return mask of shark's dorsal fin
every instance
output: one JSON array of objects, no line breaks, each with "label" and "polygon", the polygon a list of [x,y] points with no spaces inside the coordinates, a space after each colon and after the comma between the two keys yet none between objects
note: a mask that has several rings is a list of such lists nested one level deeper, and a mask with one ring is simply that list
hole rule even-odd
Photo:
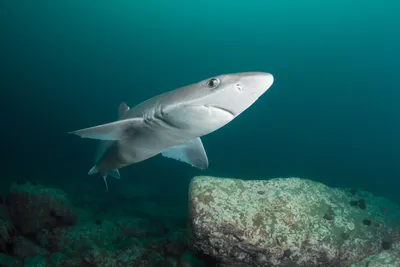
[{"label": "shark's dorsal fin", "polygon": [[[105,140],[107,141],[101,140],[100,139],[98,148],[95,154],[95,163],[97,163],[109,148],[110,148],[114,141],[110,140]],[[127,111],[131,108],[123,102],[119,105],[118,115],[118,119],[120,119],[125,113]]]},{"label": "shark's dorsal fin", "polygon": [[130,111],[130,107],[125,103],[123,102],[119,105],[118,118],[119,120],[129,109]]},{"label": "shark's dorsal fin", "polygon": [[208,166],[208,159],[204,147],[200,138],[196,138],[183,144],[169,148],[161,153],[163,156],[185,162],[197,168],[202,169],[206,169]]}]

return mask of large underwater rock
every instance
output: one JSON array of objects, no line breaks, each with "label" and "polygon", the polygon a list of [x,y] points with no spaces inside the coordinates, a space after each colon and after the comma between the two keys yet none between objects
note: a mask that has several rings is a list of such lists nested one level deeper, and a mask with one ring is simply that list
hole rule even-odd
[{"label": "large underwater rock", "polygon": [[[208,177],[195,177],[190,184],[189,201],[189,216],[193,237],[193,247],[199,251],[218,259],[222,266],[305,266],[309,267],[320,266],[344,267],[361,261],[377,253],[375,260],[388,254],[399,254],[399,250],[394,250],[395,244],[399,239],[399,208],[385,199],[376,197],[366,192],[358,192],[328,187],[320,183],[298,178],[279,178],[270,180],[256,181]],[[394,266],[400,266],[393,262]],[[354,265],[357,267],[365,265]]]},{"label": "large underwater rock", "polygon": [[42,229],[50,229],[72,225],[76,223],[76,216],[68,198],[64,192],[58,189],[49,188],[30,183],[23,183],[13,183],[10,188],[8,198],[9,214],[15,226],[22,234],[33,235]]}]

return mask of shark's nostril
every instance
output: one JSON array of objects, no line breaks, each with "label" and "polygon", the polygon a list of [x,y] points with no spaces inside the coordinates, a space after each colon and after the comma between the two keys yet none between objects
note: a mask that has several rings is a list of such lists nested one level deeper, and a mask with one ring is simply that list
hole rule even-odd
[{"label": "shark's nostril", "polygon": [[242,86],[241,88],[240,84],[236,84],[236,87],[238,91],[242,92]]}]

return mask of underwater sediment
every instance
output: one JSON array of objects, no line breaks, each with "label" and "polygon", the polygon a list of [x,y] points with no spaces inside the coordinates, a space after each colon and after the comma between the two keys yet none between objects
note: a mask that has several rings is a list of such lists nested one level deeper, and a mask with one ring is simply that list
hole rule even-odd
[{"label": "underwater sediment", "polygon": [[0,223],[0,266],[55,267],[61,266],[70,267],[115,267],[160,267],[177,266],[186,267],[191,266],[198,267],[205,266],[187,247],[187,218],[174,211],[176,209],[165,204],[161,205],[150,201],[144,192],[141,199],[136,196],[119,195],[120,199],[110,200],[116,196],[109,193],[96,196],[79,192],[69,195],[59,189],[46,187],[35,183],[18,181],[11,185],[7,197],[3,197],[1,202]]},{"label": "underwater sediment", "polygon": [[113,204],[109,195],[91,196],[80,193],[68,194],[60,189],[47,187],[36,183],[18,181],[12,184],[6,197],[1,198],[0,227],[0,266],[49,266],[128,267],[165,266],[186,267],[223,266],[242,267],[247,266],[312,267],[316,266],[355,267],[400,267],[400,207],[384,198],[378,197],[362,190],[332,188],[317,182],[298,178],[283,178],[249,181],[238,179],[199,176],[193,179],[190,184],[188,206],[189,218],[172,208],[151,202],[146,194],[130,198],[129,193]]}]

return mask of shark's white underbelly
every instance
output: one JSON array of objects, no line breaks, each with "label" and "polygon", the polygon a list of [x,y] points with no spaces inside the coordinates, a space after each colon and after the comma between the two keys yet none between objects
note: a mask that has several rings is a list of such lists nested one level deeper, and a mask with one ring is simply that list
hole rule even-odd
[{"label": "shark's white underbelly", "polygon": [[118,141],[118,149],[120,161],[120,168],[131,164],[140,162],[155,156],[169,148],[186,142],[194,138],[192,135],[184,130],[177,128],[156,118],[152,118],[147,120],[138,132],[132,138]]}]

